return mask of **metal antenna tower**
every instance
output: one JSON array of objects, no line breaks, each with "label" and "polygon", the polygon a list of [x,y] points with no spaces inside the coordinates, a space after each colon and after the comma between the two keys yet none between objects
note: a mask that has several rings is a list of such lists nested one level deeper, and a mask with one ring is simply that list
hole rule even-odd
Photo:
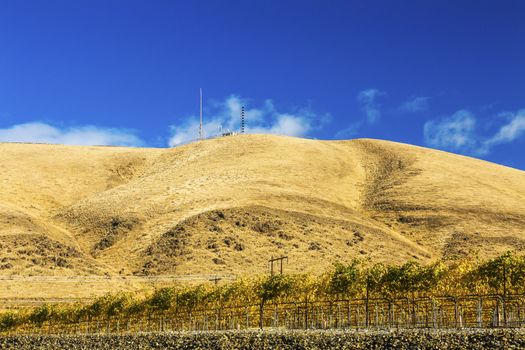
[{"label": "metal antenna tower", "polygon": [[200,118],[199,135],[199,139],[202,140],[203,138],[203,121],[202,104],[202,88],[200,88]]},{"label": "metal antenna tower", "polygon": [[244,133],[245,131],[245,109],[243,105],[241,108],[241,131],[239,132]]}]

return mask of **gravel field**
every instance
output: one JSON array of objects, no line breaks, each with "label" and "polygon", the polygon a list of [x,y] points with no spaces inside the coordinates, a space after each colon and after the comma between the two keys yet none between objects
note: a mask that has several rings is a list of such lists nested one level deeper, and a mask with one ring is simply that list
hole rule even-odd
[{"label": "gravel field", "polygon": [[189,333],[154,333],[119,335],[64,335],[60,336],[18,335],[0,337],[0,349],[168,349],[338,349],[432,349],[436,350],[445,349],[525,349],[525,330],[500,330],[451,330],[443,331],[425,330],[379,331],[269,331],[262,332],[254,331],[195,332]]}]

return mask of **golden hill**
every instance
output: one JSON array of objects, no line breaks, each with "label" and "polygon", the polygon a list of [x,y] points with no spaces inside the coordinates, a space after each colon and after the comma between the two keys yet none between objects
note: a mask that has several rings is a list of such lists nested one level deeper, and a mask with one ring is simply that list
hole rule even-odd
[{"label": "golden hill", "polygon": [[322,141],[264,135],[239,135],[194,143],[171,149],[154,149],[68,146],[35,144],[0,144],[0,275],[48,275],[215,274],[235,275],[265,272],[269,256],[283,254],[289,257],[287,271],[321,271],[337,260],[348,261],[356,257],[378,261],[401,262],[411,258],[426,262],[436,258],[456,256],[475,250],[482,256],[492,256],[507,250],[523,249],[525,245],[525,172],[462,156],[413,146],[378,140]]}]

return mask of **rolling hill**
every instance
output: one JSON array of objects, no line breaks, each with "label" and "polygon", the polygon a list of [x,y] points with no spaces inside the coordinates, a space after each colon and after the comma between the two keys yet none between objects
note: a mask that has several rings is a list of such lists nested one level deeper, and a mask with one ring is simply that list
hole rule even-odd
[{"label": "rolling hill", "polygon": [[348,261],[356,257],[393,263],[414,259],[424,262],[476,252],[483,257],[490,257],[507,250],[519,250],[525,248],[525,172],[475,159],[420,147],[378,140],[323,141],[265,135],[239,135],[194,143],[170,149],[68,146],[40,144],[0,143],[0,276],[152,275],[216,274],[237,275],[267,272],[268,257],[283,254],[289,257],[286,271],[322,271],[336,260]]}]

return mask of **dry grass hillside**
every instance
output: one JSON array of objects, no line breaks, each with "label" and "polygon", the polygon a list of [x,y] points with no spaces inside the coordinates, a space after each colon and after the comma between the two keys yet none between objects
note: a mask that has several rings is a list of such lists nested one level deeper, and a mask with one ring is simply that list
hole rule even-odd
[{"label": "dry grass hillside", "polygon": [[376,140],[322,141],[264,135],[240,135],[195,143],[171,149],[154,149],[66,146],[34,144],[0,144],[0,275],[105,275],[212,274],[235,275],[264,272],[270,255],[286,254],[289,258],[288,271],[317,271],[327,268],[334,260],[347,261],[356,257],[389,262],[401,262],[411,258],[426,262],[436,258],[459,256],[475,250],[482,256],[492,256],[506,250],[522,249],[525,245],[525,172],[458,155],[408,145]]}]

